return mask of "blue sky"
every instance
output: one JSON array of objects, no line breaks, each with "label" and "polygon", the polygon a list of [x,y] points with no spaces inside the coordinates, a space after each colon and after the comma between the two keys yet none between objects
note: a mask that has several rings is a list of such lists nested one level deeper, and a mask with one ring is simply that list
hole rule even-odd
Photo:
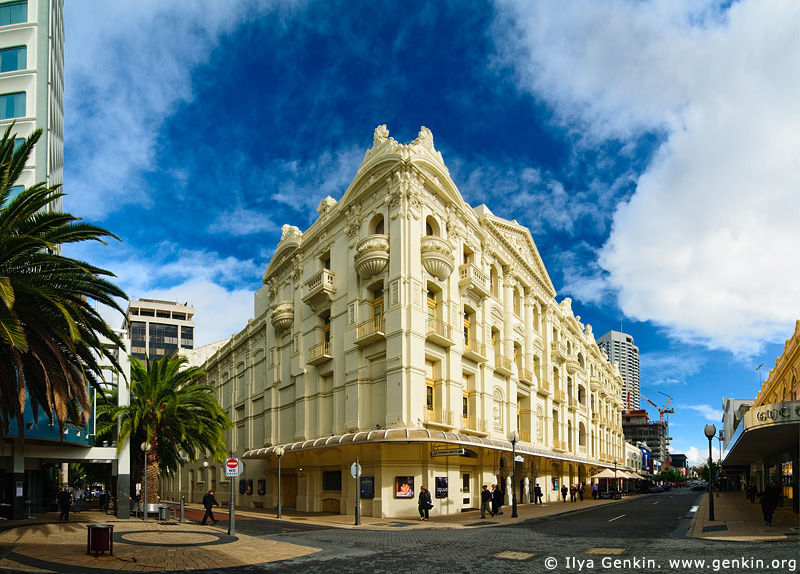
[{"label": "blue sky", "polygon": [[69,252],[112,270],[131,298],[152,297],[191,302],[196,308],[196,342],[205,345],[241,330],[252,315],[252,298],[285,223],[308,228],[323,197],[341,198],[380,123],[401,143],[413,141],[421,125],[428,127],[466,201],[529,227],[557,290],[598,336],[614,328],[632,334],[641,352],[643,393],[659,405],[672,395],[676,413],[670,417],[673,449],[698,461],[707,446],[702,430],[707,421],[719,424],[722,397],[754,398],[761,380],[780,353],[800,314],[800,10],[798,2],[734,2],[336,1],[305,2],[66,0],[65,209],[114,231],[124,241],[106,246],[82,246]]}]

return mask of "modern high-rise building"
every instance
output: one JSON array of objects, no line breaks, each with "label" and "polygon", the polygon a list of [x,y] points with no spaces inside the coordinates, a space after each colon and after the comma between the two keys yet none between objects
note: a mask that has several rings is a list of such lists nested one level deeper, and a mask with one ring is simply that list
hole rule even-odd
[{"label": "modern high-rise building", "polygon": [[597,344],[607,355],[610,362],[617,363],[624,382],[622,389],[622,400],[627,410],[640,410],[640,377],[639,350],[634,344],[633,337],[625,333],[612,330],[597,339]]},{"label": "modern high-rise building", "polygon": [[[38,128],[44,129],[42,135],[13,192],[18,192],[34,183],[45,182],[50,186],[62,183],[63,163],[64,53],[63,0],[17,0],[0,3],[0,127],[3,131],[14,122],[13,132],[22,140]],[[61,211],[61,199],[50,205],[51,210]]]},{"label": "modern high-rise building", "polygon": [[[561,486],[590,482],[592,474],[626,461],[621,426],[621,376],[596,345],[592,330],[573,314],[569,298],[556,302],[556,293],[529,230],[512,220],[497,217],[485,206],[466,205],[426,127],[411,144],[400,144],[380,125],[352,182],[338,201],[330,197],[319,202],[317,219],[305,232],[287,224],[255,296],[255,314],[242,331],[204,356],[201,365],[235,427],[227,436],[229,449],[247,461],[242,475],[229,481],[222,464],[201,460],[164,479],[162,497],[198,501],[209,487],[223,504],[238,485],[238,505],[266,509],[275,506],[280,483],[282,505],[304,511],[352,513],[358,487],[363,516],[414,516],[420,485],[429,487],[438,513],[453,514],[480,506],[481,485],[497,483],[508,502],[514,489],[520,503],[530,503],[537,482],[552,502]],[[358,458],[362,470],[357,486],[349,471]],[[282,455],[282,475],[278,482],[277,457]]]},{"label": "modern high-rise building", "polygon": [[141,299],[129,301],[124,327],[131,341],[130,355],[141,360],[148,358],[152,361],[156,361],[179,350],[194,349],[194,309],[187,304],[151,299]]}]

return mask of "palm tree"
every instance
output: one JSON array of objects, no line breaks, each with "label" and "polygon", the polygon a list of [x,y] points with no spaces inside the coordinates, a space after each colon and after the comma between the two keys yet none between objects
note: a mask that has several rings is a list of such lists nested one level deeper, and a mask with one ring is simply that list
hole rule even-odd
[{"label": "palm tree", "polygon": [[117,237],[101,228],[90,225],[69,214],[48,210],[48,206],[64,195],[57,186],[49,187],[44,183],[35,184],[12,197],[17,182],[42,131],[37,130],[17,147],[11,124],[0,139],[0,437],[9,431],[10,421],[16,418],[20,437],[24,434],[24,410],[27,401],[37,422],[40,408],[52,423],[57,422],[62,433],[67,419],[80,423],[86,420],[91,406],[87,382],[96,386],[103,376],[98,358],[105,356],[114,366],[118,366],[113,354],[101,344],[101,336],[120,345],[120,339],[101,317],[92,304],[91,299],[123,313],[114,297],[127,298],[125,293],[105,278],[113,276],[110,272],[58,253],[60,245],[93,240],[104,243],[103,237]]},{"label": "palm tree", "polygon": [[188,360],[183,356],[171,355],[152,363],[148,360],[145,364],[131,356],[131,381],[130,406],[116,406],[108,403],[98,407],[98,417],[103,419],[98,424],[98,435],[119,422],[119,445],[129,438],[133,449],[138,452],[139,444],[149,443],[150,449],[146,456],[148,503],[155,502],[160,471],[177,471],[183,462],[195,462],[199,453],[208,451],[214,460],[222,461],[226,455],[224,431],[233,427],[230,420],[217,401],[213,387],[203,383],[206,373],[197,367],[187,366]]}]

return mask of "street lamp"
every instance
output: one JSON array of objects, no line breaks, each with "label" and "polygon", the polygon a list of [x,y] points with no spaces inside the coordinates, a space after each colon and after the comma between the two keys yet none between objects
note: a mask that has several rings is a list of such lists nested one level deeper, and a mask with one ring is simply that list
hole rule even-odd
[{"label": "street lamp", "polygon": [[279,446],[275,448],[274,453],[278,459],[278,488],[277,511],[277,518],[282,518],[281,503],[281,459],[285,452],[284,448]]},{"label": "street lamp", "polygon": [[713,487],[713,470],[712,466],[713,462],[712,457],[712,441],[716,434],[716,428],[714,424],[705,425],[704,433],[708,440],[709,446],[708,468],[709,468],[708,490],[709,498],[709,521],[715,521],[714,510]]},{"label": "street lamp", "polygon": [[508,438],[512,445],[512,518],[518,518],[517,509],[516,484],[516,450],[515,452],[516,444],[520,439],[519,433],[516,430],[509,433]]},{"label": "street lamp", "polygon": [[143,488],[144,500],[144,506],[143,521],[147,521],[148,517],[147,494],[148,461],[148,454],[151,449],[151,444],[146,441],[141,443],[140,447],[144,454],[144,484]]}]

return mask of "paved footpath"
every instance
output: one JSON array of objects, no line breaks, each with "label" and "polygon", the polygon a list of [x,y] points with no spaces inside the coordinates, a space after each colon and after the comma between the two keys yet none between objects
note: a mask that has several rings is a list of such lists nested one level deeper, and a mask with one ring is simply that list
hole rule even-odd
[{"label": "paved footpath", "polygon": [[[274,512],[236,510],[236,519],[244,532],[246,523],[259,520],[277,533],[298,533],[290,537],[249,536],[240,532],[235,536],[228,536],[227,512],[218,513],[219,523],[215,526],[198,524],[203,512],[198,505],[187,505],[185,522],[132,519],[122,520],[102,514],[99,510],[71,514],[71,522],[58,522],[56,513],[41,514],[32,520],[0,522],[0,571],[23,572],[80,572],[88,574],[113,571],[136,572],[158,572],[236,569],[303,557],[310,557],[322,549],[302,544],[301,530],[348,529],[397,531],[400,526],[402,530],[481,529],[540,519],[567,512],[579,512],[606,505],[623,503],[628,499],[594,501],[589,499],[573,503],[555,502],[542,505],[519,505],[518,518],[511,518],[511,507],[504,507],[504,515],[493,518],[481,519],[477,510],[448,516],[431,515],[430,521],[420,521],[411,517],[396,519],[364,517],[361,525],[356,526],[352,515],[341,515],[285,511],[281,520],[276,520]],[[791,540],[800,534],[798,515],[782,508],[777,512],[772,528],[763,524],[759,505],[749,504],[741,493],[723,493],[715,502],[715,521],[708,521],[707,497],[703,497],[688,533],[695,538],[747,542],[771,540]],[[113,554],[87,554],[87,525],[104,524],[114,526]]]}]

